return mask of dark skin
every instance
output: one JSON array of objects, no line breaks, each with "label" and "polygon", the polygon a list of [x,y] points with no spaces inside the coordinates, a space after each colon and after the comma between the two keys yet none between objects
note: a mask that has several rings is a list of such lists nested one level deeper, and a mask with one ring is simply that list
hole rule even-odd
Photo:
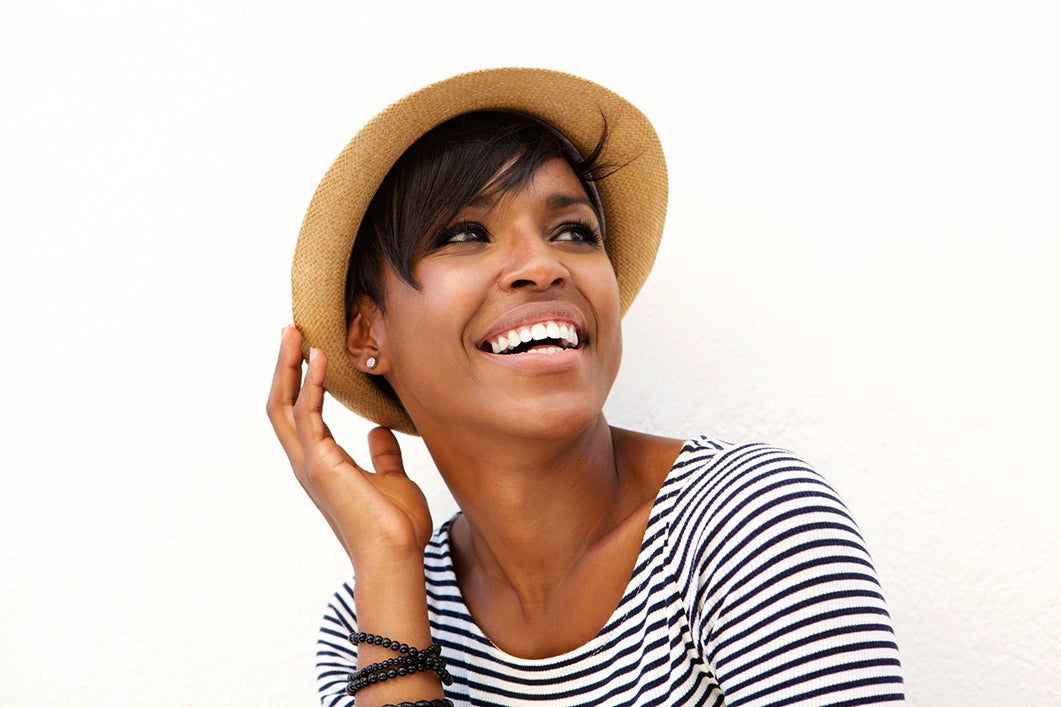
[{"label": "dark skin", "polygon": [[[459,585],[467,605],[480,628],[500,648],[513,655],[525,658],[544,658],[562,654],[588,642],[601,630],[619,603],[632,574],[656,494],[681,447],[681,442],[611,427],[610,432],[618,468],[609,512],[601,516],[598,525],[580,537],[560,535],[568,527],[554,525],[554,519],[532,514],[532,521],[522,525],[499,553],[479,538],[489,537],[465,515],[452,526],[451,539]],[[564,561],[549,557],[560,548]],[[524,552],[514,556],[510,548],[521,547]]]},{"label": "dark skin", "polygon": [[[602,245],[587,234],[597,220],[584,191],[565,161],[548,161],[523,190],[462,210],[454,221],[471,224],[413,263],[418,289],[388,271],[383,274],[385,308],[364,300],[349,326],[348,356],[364,372],[385,376],[404,404],[463,514],[452,526],[451,540],[460,590],[478,625],[500,649],[522,658],[552,657],[582,645],[599,632],[615,609],[630,579],[655,497],[681,447],[682,442],[609,427],[601,411],[622,357],[618,290],[614,274]],[[377,428],[368,437],[375,474],[363,469],[336,444],[322,418],[325,355],[314,350],[302,381],[299,332],[291,327],[285,331],[267,410],[298,478],[347,551],[358,579],[354,587],[360,629],[424,646],[429,642],[422,556],[433,526],[422,494],[404,472],[397,443],[391,432]],[[560,323],[578,334],[578,345],[566,348],[544,343],[536,352],[495,355],[488,344],[500,334],[545,322]],[[442,696],[437,677],[422,674],[379,684],[358,693],[359,706]],[[361,662],[390,657],[383,649],[363,647]],[[370,355],[379,365],[368,369]]]}]

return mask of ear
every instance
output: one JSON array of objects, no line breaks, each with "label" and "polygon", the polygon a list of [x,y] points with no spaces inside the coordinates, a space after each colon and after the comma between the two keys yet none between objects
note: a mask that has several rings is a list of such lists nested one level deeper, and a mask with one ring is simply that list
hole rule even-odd
[{"label": "ear", "polygon": [[[347,336],[347,355],[353,366],[366,374],[381,374],[390,369],[385,357],[381,355],[380,348],[385,336],[382,314],[378,306],[368,296],[362,296],[358,302],[356,310],[348,325]],[[373,368],[367,364],[370,358],[375,359],[376,364]]]}]

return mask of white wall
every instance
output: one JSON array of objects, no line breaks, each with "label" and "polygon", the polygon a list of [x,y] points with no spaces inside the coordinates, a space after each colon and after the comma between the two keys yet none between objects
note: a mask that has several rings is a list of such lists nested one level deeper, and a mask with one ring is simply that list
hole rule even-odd
[{"label": "white wall", "polygon": [[[1061,233],[1061,13],[1053,2],[730,3],[694,10],[657,2],[622,11],[613,3],[423,3],[24,3],[0,17],[0,265],[3,485],[0,495],[0,705],[311,705],[314,628],[327,596],[347,572],[346,560],[288,470],[262,411],[280,329],[289,319],[288,267],[300,221],[318,179],[357,127],[388,102],[430,81],[467,69],[499,65],[537,65],[577,72],[617,90],[642,107],[660,130],[671,166],[672,206],[656,271],[626,320],[626,361],[608,409],[612,422],[679,436],[707,432],[732,440],[766,439],[796,450],[823,470],[852,507],[873,552],[895,620],[913,704],[1056,704],[1061,697],[1061,574],[1057,435],[1061,428],[1057,242]],[[454,510],[415,440],[406,451],[440,518]],[[355,456],[363,456],[366,425],[333,404],[328,419]]]}]

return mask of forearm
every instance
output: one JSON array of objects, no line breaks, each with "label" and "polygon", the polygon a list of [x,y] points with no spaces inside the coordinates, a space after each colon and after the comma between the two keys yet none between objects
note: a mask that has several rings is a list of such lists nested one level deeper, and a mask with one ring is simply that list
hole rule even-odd
[{"label": "forearm", "polygon": [[[428,613],[424,571],[422,559],[378,562],[356,568],[356,582],[354,592],[359,631],[386,637],[417,649],[426,649],[432,642]],[[425,671],[369,685],[357,691],[357,703],[359,707],[374,707],[385,704],[395,704],[405,701],[429,700],[443,697],[442,683],[435,672]],[[396,650],[362,642],[358,647],[358,668],[362,669],[370,665],[401,656]]]}]

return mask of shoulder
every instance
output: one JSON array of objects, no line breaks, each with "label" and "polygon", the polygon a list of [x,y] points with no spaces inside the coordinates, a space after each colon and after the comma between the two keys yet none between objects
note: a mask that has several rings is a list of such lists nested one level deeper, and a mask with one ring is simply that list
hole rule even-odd
[{"label": "shoulder", "polygon": [[675,461],[672,473],[709,474],[715,476],[755,475],[776,478],[786,477],[801,478],[820,484],[825,484],[824,477],[807,462],[789,450],[761,442],[742,443],[738,444],[703,435],[687,440],[684,444],[679,455]]},{"label": "shoulder", "polygon": [[857,525],[838,494],[815,468],[788,450],[765,444],[731,444],[699,437],[687,443],[666,483],[672,500],[668,524],[672,566],[682,585],[681,591],[690,626],[704,659],[712,666],[729,695],[736,697],[780,689],[774,681],[755,678],[802,662],[808,669],[791,682],[796,693],[805,690],[814,671],[830,675],[828,690],[840,694],[894,698],[901,690],[898,656],[891,623],[871,559]]},{"label": "shoulder", "polygon": [[845,519],[849,525],[854,525],[840,496],[823,476],[811,465],[788,450],[762,443],[734,444],[703,436],[686,442],[675,462],[661,492],[672,499],[670,505],[676,514],[695,517],[698,521],[730,526],[746,524],[757,519],[788,517],[820,513]]},{"label": "shoulder", "polygon": [[767,575],[798,558],[809,562],[815,556],[832,556],[841,550],[859,564],[870,567],[870,560],[856,522],[835,490],[815,468],[788,450],[761,443],[733,444],[702,437],[687,442],[661,492],[661,510],[667,514],[672,555],[683,567],[684,576],[698,576],[702,582],[710,578],[713,590],[731,590],[728,580],[758,574]]}]

